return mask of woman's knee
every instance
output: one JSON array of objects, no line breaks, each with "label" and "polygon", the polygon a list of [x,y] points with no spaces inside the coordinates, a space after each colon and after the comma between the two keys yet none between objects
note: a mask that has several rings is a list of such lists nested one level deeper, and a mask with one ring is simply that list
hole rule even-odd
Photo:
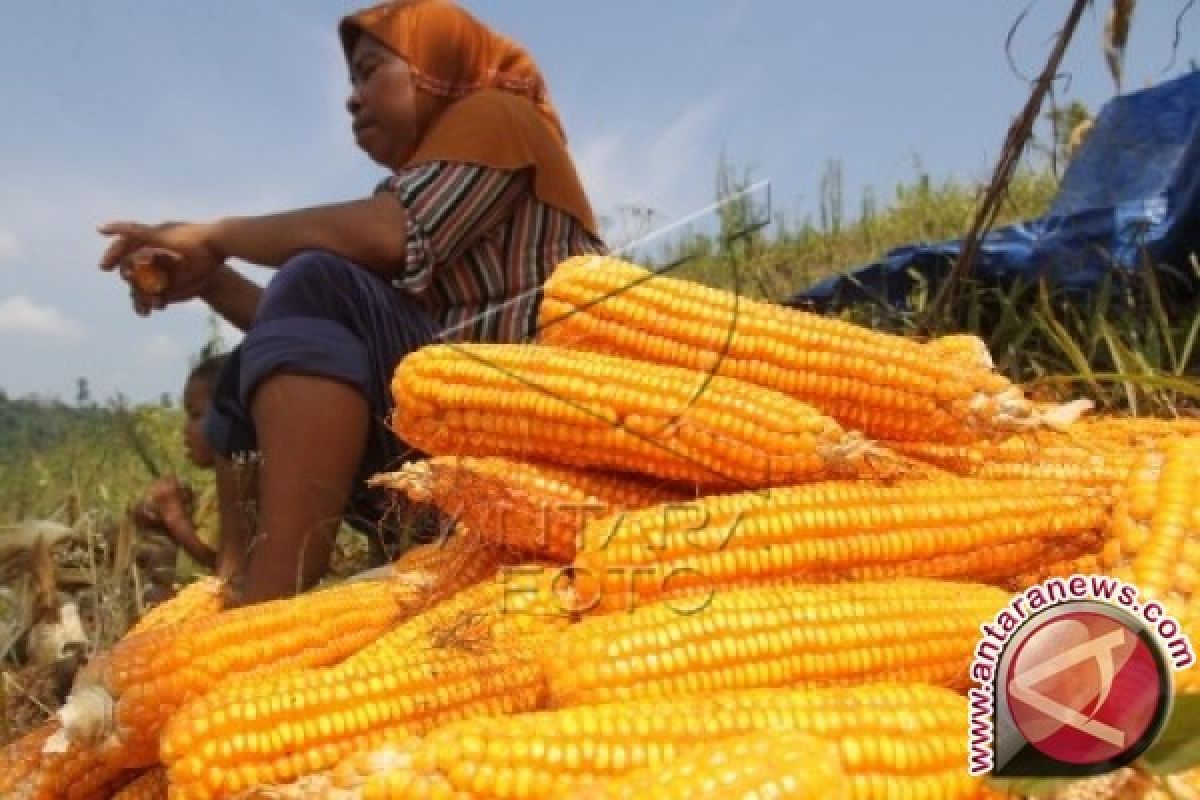
[{"label": "woman's knee", "polygon": [[397,318],[405,320],[403,326],[425,331],[430,337],[437,328],[416,298],[394,288],[390,281],[336,254],[318,250],[302,251],[283,264],[264,291],[256,317],[256,323],[291,317],[323,318],[338,321],[353,330],[371,326],[370,319]]},{"label": "woman's knee", "polygon": [[285,262],[266,286],[258,309],[257,320],[291,316],[307,316],[319,309],[329,310],[331,302],[336,303],[338,297],[349,292],[355,282],[353,271],[358,268],[345,259],[327,251],[309,250],[297,254]]}]

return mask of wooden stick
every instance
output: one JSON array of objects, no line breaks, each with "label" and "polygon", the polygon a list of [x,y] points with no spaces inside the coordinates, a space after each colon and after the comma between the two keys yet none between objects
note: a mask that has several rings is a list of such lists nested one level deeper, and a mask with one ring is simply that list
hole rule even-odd
[{"label": "wooden stick", "polygon": [[918,330],[925,336],[937,332],[936,322],[957,297],[958,284],[971,273],[978,250],[980,238],[994,223],[1010,182],[1030,137],[1044,101],[1052,86],[1068,46],[1091,0],[1075,0],[1046,65],[1036,82],[1033,90],[1021,114],[1015,119],[1006,136],[1006,140],[983,201],[976,213],[969,231],[963,242],[959,258],[941,286],[918,326]]}]

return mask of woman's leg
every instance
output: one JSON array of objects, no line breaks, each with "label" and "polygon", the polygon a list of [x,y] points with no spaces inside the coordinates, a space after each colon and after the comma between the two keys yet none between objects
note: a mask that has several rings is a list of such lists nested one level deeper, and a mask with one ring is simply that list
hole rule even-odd
[{"label": "woman's leg", "polygon": [[[432,340],[435,328],[416,303],[373,275],[326,253],[304,253],[285,264],[266,290],[254,326],[231,363],[236,372],[237,397],[228,398],[228,380],[219,381],[213,406],[241,432],[224,439],[258,451],[255,520],[241,581],[242,602],[254,602],[300,591],[315,582],[326,571],[334,537],[348,501],[361,508],[369,497],[362,482],[373,473],[389,468],[405,451],[386,426],[391,372],[402,355]],[[220,426],[210,419],[209,431],[220,440]]]},{"label": "woman's leg", "polygon": [[297,593],[317,582],[327,570],[334,541],[365,449],[369,421],[367,401],[360,390],[343,382],[319,377],[278,373],[262,381],[253,395],[252,414],[262,455],[258,476],[258,525],[244,576],[241,601],[248,604]]}]

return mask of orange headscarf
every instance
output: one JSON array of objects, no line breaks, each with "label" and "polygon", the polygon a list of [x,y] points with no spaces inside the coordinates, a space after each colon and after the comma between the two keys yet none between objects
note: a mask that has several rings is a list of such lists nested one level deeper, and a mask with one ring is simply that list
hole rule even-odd
[{"label": "orange headscarf", "polygon": [[534,169],[534,191],[540,200],[575,217],[593,234],[598,233],[593,214],[566,147],[564,130],[548,95],[545,81],[529,54],[518,44],[495,32],[449,0],[394,0],[358,12],[343,19],[338,29],[348,61],[359,36],[365,32],[384,43],[408,63],[417,93],[419,144],[406,165],[442,160],[481,164],[500,170]]}]

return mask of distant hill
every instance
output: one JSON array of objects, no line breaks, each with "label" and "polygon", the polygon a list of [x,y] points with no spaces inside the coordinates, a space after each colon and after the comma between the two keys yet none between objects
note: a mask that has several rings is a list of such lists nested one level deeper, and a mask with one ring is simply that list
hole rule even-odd
[{"label": "distant hill", "polygon": [[0,389],[0,461],[11,462],[25,457],[27,451],[40,452],[56,447],[83,432],[112,424],[115,411],[97,406],[73,407],[58,400],[33,397],[10,398],[6,392]]}]

